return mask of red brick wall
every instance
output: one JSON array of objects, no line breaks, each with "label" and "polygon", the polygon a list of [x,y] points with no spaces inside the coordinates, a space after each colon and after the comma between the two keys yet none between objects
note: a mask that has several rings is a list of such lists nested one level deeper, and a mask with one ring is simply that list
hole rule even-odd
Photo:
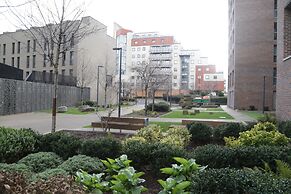
[{"label": "red brick wall", "polygon": [[139,38],[135,38],[131,40],[131,46],[144,46],[161,45],[170,45],[174,44],[174,37],[172,36],[166,36],[162,37],[153,37]]}]

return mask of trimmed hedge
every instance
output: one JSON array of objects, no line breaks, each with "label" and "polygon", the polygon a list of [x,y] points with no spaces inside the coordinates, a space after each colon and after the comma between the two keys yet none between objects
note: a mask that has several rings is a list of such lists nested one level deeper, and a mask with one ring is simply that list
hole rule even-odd
[{"label": "trimmed hedge", "polygon": [[279,131],[284,134],[289,138],[291,138],[291,121],[280,121],[282,122],[277,122],[277,127],[278,131]]},{"label": "trimmed hedge", "polygon": [[209,126],[205,124],[197,122],[193,122],[195,123],[188,124],[187,127],[189,131],[192,136],[191,138],[192,142],[196,143],[197,144],[203,144],[210,143],[212,139],[212,131],[213,131],[212,127]]},{"label": "trimmed hedge", "polygon": [[61,164],[63,162],[61,158],[59,156],[52,152],[40,152],[36,153],[28,155],[20,160],[20,161],[17,162],[20,164],[24,164],[32,169],[33,172],[37,173],[50,169],[54,168]]},{"label": "trimmed hedge", "polygon": [[16,162],[23,157],[35,151],[36,151],[36,145],[37,139],[35,138],[36,134],[32,130],[28,129],[14,129],[10,128],[0,127],[0,162],[11,163]]},{"label": "trimmed hedge", "polygon": [[77,155],[70,158],[57,167],[57,168],[65,170],[67,172],[72,175],[75,175],[76,172],[81,169],[89,173],[101,173],[104,167],[102,162],[97,158],[93,158],[88,156],[82,155]]},{"label": "trimmed hedge", "polygon": [[32,170],[31,168],[24,164],[19,164],[15,163],[9,164],[4,163],[0,163],[0,171],[11,172],[16,172],[26,174],[30,174]]},{"label": "trimmed hedge", "polygon": [[225,168],[227,169],[210,169],[200,172],[196,174],[192,177],[192,182],[190,188],[191,193],[233,193],[240,194],[251,193],[255,194],[259,193],[263,194],[286,193],[291,193],[291,179],[287,179],[279,178],[275,177],[270,174],[266,173],[256,172],[248,170],[239,170],[231,169]]},{"label": "trimmed hedge", "polygon": [[203,165],[207,165],[211,168],[223,168],[227,167],[236,168],[250,167],[251,168],[257,166],[263,167],[263,161],[268,163],[274,166],[275,164],[275,159],[283,161],[291,165],[291,147],[278,147],[270,146],[252,147],[248,147],[230,148],[222,146],[214,145],[207,145],[205,146],[197,147],[192,153],[191,157],[196,159],[197,163]]},{"label": "trimmed hedge", "polygon": [[67,134],[63,132],[54,132],[56,133],[51,133],[44,135],[40,137],[39,150],[39,151],[46,152],[53,152],[55,153],[64,159],[66,159],[75,155],[77,155],[81,146],[81,140],[73,136]]},{"label": "trimmed hedge", "polygon": [[30,176],[29,181],[35,182],[41,179],[42,180],[48,180],[50,178],[60,175],[65,176],[69,175],[69,173],[63,169],[59,168],[55,168],[51,169],[48,169],[42,172],[35,174],[31,177]]},{"label": "trimmed hedge", "polygon": [[116,139],[112,138],[99,138],[101,139],[92,140],[88,140],[83,142],[80,150],[80,154],[81,154],[93,157],[97,157],[101,159],[112,158],[117,158],[121,153],[122,145],[120,141]]},{"label": "trimmed hedge", "polygon": [[133,162],[132,164],[137,168],[141,170],[147,169],[148,170],[152,170],[156,173],[159,172],[159,169],[166,166],[170,166],[174,162],[173,157],[182,157],[187,158],[188,154],[185,149],[180,148],[166,144],[158,143],[149,143],[137,141],[129,141],[124,144],[123,149],[123,154],[126,154]]},{"label": "trimmed hedge", "polygon": [[213,139],[217,141],[224,141],[224,137],[239,137],[239,133],[250,129],[246,126],[240,123],[227,123],[222,125],[221,125],[215,128],[214,127],[213,134]]},{"label": "trimmed hedge", "polygon": [[[164,102],[160,102],[156,104],[155,102],[154,107],[154,111],[159,112],[168,112],[170,111],[170,107],[169,104],[168,104]],[[147,105],[147,109],[148,111],[152,111],[152,103],[151,103]]]}]

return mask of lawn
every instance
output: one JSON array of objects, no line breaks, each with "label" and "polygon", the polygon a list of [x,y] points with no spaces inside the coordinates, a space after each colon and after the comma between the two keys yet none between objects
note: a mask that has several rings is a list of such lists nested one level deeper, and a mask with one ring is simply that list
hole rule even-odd
[{"label": "lawn", "polygon": [[207,108],[206,111],[225,111],[220,107],[216,108]]},{"label": "lawn", "polygon": [[162,116],[161,118],[185,118],[202,119],[234,119],[233,117],[228,114],[224,112],[201,112],[195,115],[183,115],[183,111],[174,111],[170,113]]},{"label": "lawn", "polygon": [[252,118],[257,120],[265,116],[264,115],[262,112],[254,111],[242,111],[242,113]]},{"label": "lawn", "polygon": [[180,125],[183,123],[177,122],[150,122],[150,125],[159,125],[162,129],[163,131],[167,131],[171,125]]}]

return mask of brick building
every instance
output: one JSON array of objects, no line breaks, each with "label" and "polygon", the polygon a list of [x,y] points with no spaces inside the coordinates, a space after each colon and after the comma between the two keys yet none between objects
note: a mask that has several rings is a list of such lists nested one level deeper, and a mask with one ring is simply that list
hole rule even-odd
[{"label": "brick building", "polygon": [[224,91],[224,77],[222,72],[217,72],[216,70],[216,66],[214,65],[197,65],[196,68],[196,76],[195,86],[196,90],[203,91]]},{"label": "brick building", "polygon": [[291,120],[291,0],[279,0],[278,3],[278,74],[277,93],[277,97],[276,104],[277,108],[276,112],[278,120]]},{"label": "brick building", "polygon": [[276,103],[276,84],[277,70],[276,66],[277,54],[277,0],[229,0],[229,55],[228,78],[228,106],[234,109],[248,109],[252,106],[259,110],[262,110],[264,105],[265,109],[274,110]]}]

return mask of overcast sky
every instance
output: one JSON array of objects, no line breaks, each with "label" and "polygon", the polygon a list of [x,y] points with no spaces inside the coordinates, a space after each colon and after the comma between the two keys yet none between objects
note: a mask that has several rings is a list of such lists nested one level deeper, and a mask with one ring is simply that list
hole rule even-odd
[{"label": "overcast sky", "polygon": [[[135,32],[148,32],[157,31],[164,35],[173,35],[177,41],[181,43],[185,49],[201,49],[202,55],[209,58],[209,63],[217,65],[218,71],[224,71],[226,78],[227,76],[228,50],[228,0],[89,0],[89,5],[87,8],[86,14],[91,16],[108,26],[108,34],[113,35],[113,22],[116,22],[125,28],[133,30]],[[15,30],[13,26],[10,26],[5,18],[0,18],[0,32]]]}]

